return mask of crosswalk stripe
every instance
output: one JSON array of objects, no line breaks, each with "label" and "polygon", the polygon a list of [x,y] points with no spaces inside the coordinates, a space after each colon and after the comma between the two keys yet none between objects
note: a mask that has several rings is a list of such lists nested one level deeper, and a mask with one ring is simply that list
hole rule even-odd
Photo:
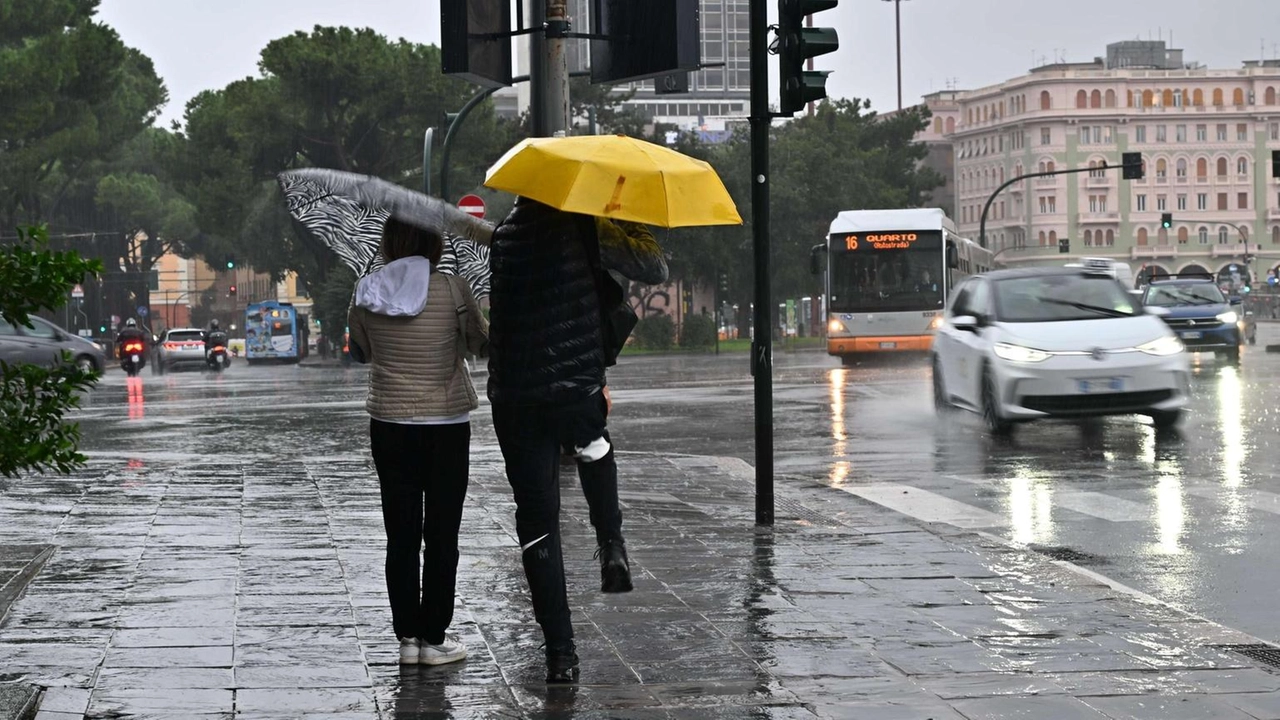
[{"label": "crosswalk stripe", "polygon": [[[1135,522],[1149,519],[1151,515],[1150,507],[1146,504],[1095,491],[1064,491],[1054,489],[1051,503],[1054,508],[1062,508],[1112,522]],[[997,482],[1007,482],[1007,480],[948,474],[947,478],[975,485],[990,485]]]},{"label": "crosswalk stripe", "polygon": [[1242,496],[1245,505],[1254,509],[1275,514],[1280,514],[1280,494],[1261,490],[1243,489],[1232,489],[1221,486],[1205,485],[1198,485],[1187,488],[1186,493],[1202,498],[1214,500],[1224,500],[1229,493],[1236,493]]},{"label": "crosswalk stripe", "polygon": [[856,485],[839,488],[846,492],[926,522],[943,522],[966,528],[998,527],[1008,524],[1002,517],[988,511],[924,490],[900,484],[882,484],[878,485]]}]

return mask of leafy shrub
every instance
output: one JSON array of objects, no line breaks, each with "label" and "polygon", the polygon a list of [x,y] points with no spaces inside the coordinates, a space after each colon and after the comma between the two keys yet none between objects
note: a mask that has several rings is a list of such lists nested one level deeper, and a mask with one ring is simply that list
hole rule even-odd
[{"label": "leafy shrub", "polygon": [[647,316],[639,320],[632,334],[637,347],[650,350],[669,350],[674,342],[675,332],[674,323],[668,315],[661,314]]},{"label": "leafy shrub", "polygon": [[714,321],[710,316],[700,315],[688,315],[682,324],[680,335],[680,346],[684,348],[707,348],[715,344],[717,330]]}]

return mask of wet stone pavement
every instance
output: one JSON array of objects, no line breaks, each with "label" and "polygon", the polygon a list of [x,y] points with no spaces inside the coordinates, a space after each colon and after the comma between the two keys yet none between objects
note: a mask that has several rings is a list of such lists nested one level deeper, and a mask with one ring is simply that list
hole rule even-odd
[{"label": "wet stone pavement", "polygon": [[[46,687],[38,718],[324,718],[855,718],[937,720],[992,718],[1280,718],[1280,677],[1220,646],[1256,640],[1106,584],[1059,562],[950,525],[924,525],[818,483],[779,480],[776,527],[760,531],[753,526],[753,470],[741,459],[628,451],[620,457],[625,519],[636,589],[627,595],[601,595],[585,505],[570,466],[562,473],[566,559],[583,675],[577,686],[547,687],[515,541],[513,506],[485,412],[477,413],[471,484],[464,521],[455,625],[471,653],[466,662],[437,668],[399,665],[382,576],[382,530],[376,481],[367,452],[281,452],[266,462],[261,455],[188,458],[176,453],[98,454],[73,478],[41,477],[8,484],[0,494],[0,546],[57,546],[0,626],[0,680]],[[361,448],[363,427],[352,421],[346,447]]]}]

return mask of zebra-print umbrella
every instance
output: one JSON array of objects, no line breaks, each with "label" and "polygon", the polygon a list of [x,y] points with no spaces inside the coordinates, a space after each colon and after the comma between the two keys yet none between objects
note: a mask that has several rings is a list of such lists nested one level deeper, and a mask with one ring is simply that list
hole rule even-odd
[{"label": "zebra-print umbrella", "polygon": [[361,277],[383,265],[379,249],[382,230],[388,216],[441,233],[446,238],[445,249],[439,267],[440,271],[465,277],[477,299],[488,295],[490,275],[488,242],[494,227],[441,200],[374,177],[334,170],[313,168],[282,172],[277,176],[291,217],[304,232],[320,241]]}]

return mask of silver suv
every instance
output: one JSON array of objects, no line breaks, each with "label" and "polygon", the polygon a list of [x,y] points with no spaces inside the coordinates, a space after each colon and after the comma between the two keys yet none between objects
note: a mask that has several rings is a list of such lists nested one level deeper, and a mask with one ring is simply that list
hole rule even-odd
[{"label": "silver suv", "polygon": [[178,328],[165,331],[157,346],[157,358],[156,367],[158,372],[162,373],[185,366],[202,368],[205,364],[204,337],[203,331],[197,328]]}]

